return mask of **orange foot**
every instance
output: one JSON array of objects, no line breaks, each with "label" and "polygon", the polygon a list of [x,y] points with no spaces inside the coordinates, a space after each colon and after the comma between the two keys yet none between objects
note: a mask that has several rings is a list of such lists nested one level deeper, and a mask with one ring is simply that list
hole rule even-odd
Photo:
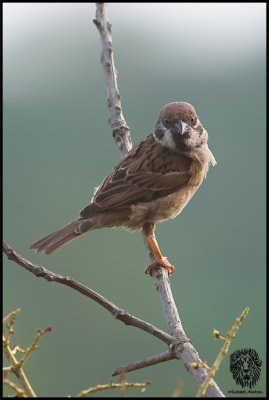
[{"label": "orange foot", "polygon": [[145,269],[145,273],[148,274],[150,274],[151,270],[157,265],[161,265],[162,266],[168,270],[168,274],[169,276],[174,272],[175,268],[170,263],[167,259],[167,257],[163,257],[163,256],[160,258],[156,258],[156,260]]}]

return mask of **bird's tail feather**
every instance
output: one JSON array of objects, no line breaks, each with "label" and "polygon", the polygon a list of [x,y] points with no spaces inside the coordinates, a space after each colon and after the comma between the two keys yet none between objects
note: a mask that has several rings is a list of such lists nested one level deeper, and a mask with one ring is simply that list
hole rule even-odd
[{"label": "bird's tail feather", "polygon": [[30,249],[34,249],[37,252],[42,252],[46,254],[50,254],[54,252],[59,248],[74,239],[80,236],[84,233],[90,230],[94,229],[94,225],[88,218],[87,220],[79,218],[79,219],[73,221],[64,227],[54,232],[39,240],[30,246]]}]

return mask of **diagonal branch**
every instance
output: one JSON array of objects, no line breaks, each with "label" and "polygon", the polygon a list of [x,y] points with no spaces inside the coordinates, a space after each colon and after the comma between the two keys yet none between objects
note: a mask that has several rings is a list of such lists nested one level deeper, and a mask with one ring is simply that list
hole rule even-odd
[{"label": "diagonal branch", "polygon": [[[200,368],[196,369],[191,367],[192,362],[198,365],[203,364],[197,352],[186,336],[181,335],[181,337],[169,335],[153,325],[134,316],[121,309],[98,293],[69,277],[65,277],[50,271],[42,266],[35,265],[15,252],[15,251],[3,241],[3,251],[11,261],[13,261],[38,277],[44,278],[49,282],[56,282],[68,286],[95,301],[110,312],[115,318],[127,325],[133,326],[151,334],[169,345],[169,351],[156,356],[150,357],[142,361],[135,362],[117,369],[113,374],[114,375],[121,373],[143,368],[152,365],[172,359],[182,359],[186,368],[195,378],[200,385],[207,377],[207,372],[205,368]],[[208,387],[206,394],[208,396],[223,396],[220,390],[212,379],[212,386]],[[155,269],[156,279],[168,272],[162,268]],[[156,289],[160,290],[161,286]]]},{"label": "diagonal branch", "polygon": [[71,278],[60,275],[52,272],[42,266],[35,265],[18,254],[9,246],[3,241],[3,251],[9,259],[26,269],[37,277],[43,278],[50,282],[56,282],[68,286],[93,300],[98,303],[113,315],[117,319],[124,323],[126,325],[130,325],[145,331],[156,337],[169,345],[172,343],[173,339],[171,336],[153,325],[136,317],[121,309],[101,295],[91,289]]},{"label": "diagonal branch", "polygon": [[147,358],[141,361],[137,361],[127,365],[118,368],[113,372],[112,376],[121,375],[119,374],[130,372],[139,369],[154,365],[163,362],[171,360],[171,359],[175,359],[177,357],[170,351],[166,351],[166,352],[153,356]]}]

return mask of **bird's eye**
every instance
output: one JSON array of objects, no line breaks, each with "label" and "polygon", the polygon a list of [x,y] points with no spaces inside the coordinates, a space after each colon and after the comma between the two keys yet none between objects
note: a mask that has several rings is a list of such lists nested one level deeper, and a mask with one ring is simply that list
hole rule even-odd
[{"label": "bird's eye", "polygon": [[165,126],[168,126],[169,123],[168,119],[166,119],[164,120]]},{"label": "bird's eye", "polygon": [[197,120],[196,119],[195,115],[192,115],[190,120],[192,124],[193,123]]}]

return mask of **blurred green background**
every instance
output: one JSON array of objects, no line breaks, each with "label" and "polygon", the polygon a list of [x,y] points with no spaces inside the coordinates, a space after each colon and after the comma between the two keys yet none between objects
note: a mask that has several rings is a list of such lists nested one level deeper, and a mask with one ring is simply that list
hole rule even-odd
[{"label": "blurred green background", "polygon": [[[213,338],[212,329],[217,329],[224,335],[244,308],[249,305],[250,311],[229,351],[250,347],[256,350],[263,362],[261,379],[255,388],[265,396],[265,302],[266,296],[265,267],[265,3],[143,3],[111,3],[108,7],[108,18],[113,26],[113,37],[119,89],[123,100],[123,113],[131,129],[133,143],[151,132],[161,107],[170,101],[186,101],[192,103],[209,134],[209,145],[218,163],[216,167],[211,167],[206,180],[180,216],[157,226],[156,234],[162,251],[177,268],[170,282],[186,333],[204,359],[211,365],[223,343]],[[36,254],[28,249],[30,244],[77,217],[78,213],[90,200],[94,189],[118,161],[121,156],[113,140],[108,122],[104,74],[100,62],[100,38],[92,20],[95,16],[95,4],[83,3],[4,3],[4,69],[3,236],[5,241],[24,257],[55,272],[70,276],[102,294],[123,309],[166,330],[167,326],[160,301],[152,279],[143,273],[148,261],[141,236],[118,229],[108,229],[92,232],[69,244],[50,256]],[[68,288],[38,279],[4,257],[4,315],[19,306],[22,310],[17,319],[13,341],[26,348],[32,342],[36,328],[53,327],[53,331],[44,338],[25,366],[25,370],[38,396],[57,397],[77,394],[81,389],[110,381],[112,372],[119,366],[165,351],[165,345],[148,334],[118,322],[98,305]],[[129,391],[128,396],[153,397],[169,396],[181,381],[183,396],[195,396],[198,386],[179,361],[171,361],[128,374],[128,381],[152,380],[145,393],[136,388]],[[227,396],[229,390],[238,390],[229,370],[229,356],[221,364],[216,380]],[[116,390],[100,394],[109,397],[120,395]],[[241,397],[256,397],[246,394]]]}]

